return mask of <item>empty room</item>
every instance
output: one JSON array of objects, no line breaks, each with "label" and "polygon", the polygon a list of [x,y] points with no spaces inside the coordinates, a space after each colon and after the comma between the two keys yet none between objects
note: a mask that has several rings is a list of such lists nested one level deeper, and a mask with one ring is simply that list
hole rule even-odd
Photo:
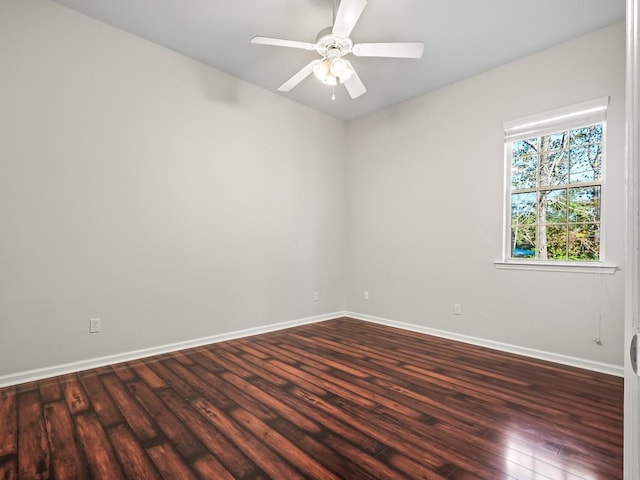
[{"label": "empty room", "polygon": [[638,0],[234,0],[0,0],[0,479],[259,479],[640,480],[638,349]]}]

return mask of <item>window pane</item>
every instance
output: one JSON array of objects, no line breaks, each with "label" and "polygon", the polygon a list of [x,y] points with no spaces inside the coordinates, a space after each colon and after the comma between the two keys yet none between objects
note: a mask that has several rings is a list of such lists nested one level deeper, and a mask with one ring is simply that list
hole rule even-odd
[{"label": "window pane", "polygon": [[603,130],[603,124],[599,124],[590,127],[586,127],[577,129],[571,131],[570,138],[570,146],[576,146],[588,144],[597,144],[601,142],[602,138]]},{"label": "window pane", "polygon": [[535,241],[536,227],[531,225],[527,226],[517,225],[512,225],[511,235],[512,233],[511,246],[511,258],[535,258]]},{"label": "window pane", "polygon": [[540,216],[539,223],[543,224],[558,223],[566,223],[567,219],[567,189],[557,189],[555,190],[540,191]]},{"label": "window pane", "polygon": [[538,139],[536,138],[529,139],[515,142],[512,143],[513,156],[520,156],[529,154],[533,154],[537,153]]},{"label": "window pane", "polygon": [[531,192],[529,193],[512,194],[512,225],[519,225],[534,224],[536,220],[536,192]]},{"label": "window pane", "polygon": [[546,235],[547,259],[552,260],[567,260],[567,227],[555,225],[556,226],[540,226],[540,236]]},{"label": "window pane", "polygon": [[598,260],[600,255],[601,183],[603,175],[604,124],[589,126],[559,131],[533,138],[510,143],[511,205],[511,258],[526,258],[544,261]]},{"label": "window pane", "polygon": [[596,181],[601,180],[602,173],[602,154],[600,145],[589,146],[571,149],[570,154],[570,182],[574,183]]},{"label": "window pane", "polygon": [[512,169],[511,173],[512,177],[512,189],[532,188],[536,187],[536,183],[537,155],[529,155],[527,156],[513,157],[512,162]]},{"label": "window pane", "polygon": [[569,222],[575,223],[600,222],[600,200],[601,186],[590,187],[574,188],[569,189],[569,203],[568,214]]},{"label": "window pane", "polygon": [[566,184],[568,180],[568,157],[566,151],[556,151],[545,155],[541,155],[540,168],[540,185],[559,185]]},{"label": "window pane", "polygon": [[543,147],[543,152],[562,149],[567,147],[569,137],[568,132],[559,132],[541,138],[541,144]]},{"label": "window pane", "polygon": [[569,259],[574,260],[599,260],[600,241],[599,228],[599,224],[590,224],[586,225],[574,225],[570,227],[569,234]]}]

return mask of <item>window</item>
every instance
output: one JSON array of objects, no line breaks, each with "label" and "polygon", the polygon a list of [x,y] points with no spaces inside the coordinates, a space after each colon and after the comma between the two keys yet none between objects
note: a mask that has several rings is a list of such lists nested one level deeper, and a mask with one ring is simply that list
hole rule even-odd
[{"label": "window", "polygon": [[505,138],[507,195],[505,214],[505,261],[559,262],[572,263],[602,261],[602,201],[605,152],[606,114],[608,98],[575,107],[505,124]]}]

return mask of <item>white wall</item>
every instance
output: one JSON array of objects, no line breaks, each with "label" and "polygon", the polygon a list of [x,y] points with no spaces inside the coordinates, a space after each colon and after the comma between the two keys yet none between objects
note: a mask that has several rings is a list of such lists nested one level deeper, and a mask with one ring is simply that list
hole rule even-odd
[{"label": "white wall", "polygon": [[[623,273],[602,276],[572,273],[509,271],[497,270],[492,263],[501,259],[504,167],[502,122],[610,95],[606,175],[606,260],[622,266],[624,231],[624,24],[619,24],[457,83],[350,124],[347,166],[348,243],[347,258],[347,309],[353,312],[584,359],[616,365],[623,364]],[[598,312],[602,312],[602,348],[593,344],[592,337],[598,334]],[[453,303],[462,303],[463,316],[453,316]],[[363,301],[363,291],[370,291],[370,301]]]},{"label": "white wall", "polygon": [[[341,122],[150,43],[44,0],[0,0],[0,302],[0,375],[344,310],[343,238],[343,182],[344,130]],[[89,318],[102,318],[102,333],[88,334]],[[320,292],[320,302],[313,303],[313,291]]]}]

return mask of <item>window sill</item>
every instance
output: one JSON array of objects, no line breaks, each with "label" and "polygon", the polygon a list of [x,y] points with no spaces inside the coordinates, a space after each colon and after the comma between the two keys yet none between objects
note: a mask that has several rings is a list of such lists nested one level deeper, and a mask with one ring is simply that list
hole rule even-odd
[{"label": "window sill", "polygon": [[507,261],[495,261],[494,264],[497,269],[516,270],[543,271],[550,271],[576,273],[603,274],[615,274],[619,267],[613,265],[607,265],[599,262],[587,263],[579,263],[530,261],[511,260]]}]

